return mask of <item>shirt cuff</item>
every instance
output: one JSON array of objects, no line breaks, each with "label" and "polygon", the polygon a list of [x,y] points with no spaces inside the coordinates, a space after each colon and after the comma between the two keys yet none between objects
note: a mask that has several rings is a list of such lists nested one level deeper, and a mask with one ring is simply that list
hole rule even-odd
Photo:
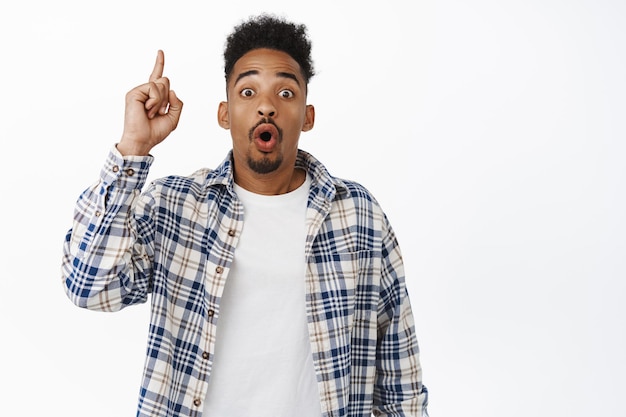
[{"label": "shirt cuff", "polygon": [[118,151],[115,145],[110,150],[109,154],[101,171],[101,178],[104,183],[109,185],[114,183],[121,188],[141,188],[146,182],[150,167],[154,159],[152,155],[142,156],[124,156]]}]

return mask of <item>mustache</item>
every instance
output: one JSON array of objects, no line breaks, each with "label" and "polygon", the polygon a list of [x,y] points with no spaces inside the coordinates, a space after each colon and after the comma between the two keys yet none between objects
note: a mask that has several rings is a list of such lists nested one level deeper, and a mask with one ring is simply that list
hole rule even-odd
[{"label": "mustache", "polygon": [[264,124],[270,124],[274,126],[278,132],[278,136],[277,140],[281,142],[283,135],[283,131],[275,122],[271,117],[265,117],[261,119],[249,130],[249,140],[253,140],[254,133],[255,129]]}]

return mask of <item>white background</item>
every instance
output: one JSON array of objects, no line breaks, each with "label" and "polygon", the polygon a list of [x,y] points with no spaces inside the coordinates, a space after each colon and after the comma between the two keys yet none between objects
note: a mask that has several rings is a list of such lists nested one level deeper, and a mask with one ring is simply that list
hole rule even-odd
[{"label": "white background", "polygon": [[276,12],[308,25],[318,74],[311,82],[309,100],[317,109],[316,128],[301,137],[301,147],[317,155],[335,175],[360,181],[374,193],[388,214],[402,246],[421,348],[424,380],[431,393],[430,413],[432,417],[482,416],[625,416],[626,368],[626,236],[626,126],[626,3],[620,0],[440,0],[363,2],[318,1],[210,2],[109,0],[105,2],[39,1],[4,2],[0,8],[0,137],[2,141],[1,188],[0,352],[1,416],[134,416],[143,360],[148,318],[147,304],[110,315],[77,309],[64,296],[60,274],[61,248],[78,194],[96,179],[109,147],[120,138],[125,91],[147,80],[158,48],[165,49],[166,73],[185,106],[179,129],[157,148],[151,176],[189,173],[202,166],[216,167],[230,147],[230,135],[216,125],[217,103],[224,98],[222,50],[225,36],[244,17],[262,11]]}]

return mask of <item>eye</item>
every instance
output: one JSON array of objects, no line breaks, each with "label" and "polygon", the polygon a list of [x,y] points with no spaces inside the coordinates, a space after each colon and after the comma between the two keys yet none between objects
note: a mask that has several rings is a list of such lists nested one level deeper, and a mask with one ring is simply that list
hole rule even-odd
[{"label": "eye", "polygon": [[246,97],[251,97],[255,95],[255,91],[249,88],[244,88],[240,93],[241,96]]},{"label": "eye", "polygon": [[295,96],[292,90],[284,89],[280,91],[278,95],[283,98],[292,98]]}]

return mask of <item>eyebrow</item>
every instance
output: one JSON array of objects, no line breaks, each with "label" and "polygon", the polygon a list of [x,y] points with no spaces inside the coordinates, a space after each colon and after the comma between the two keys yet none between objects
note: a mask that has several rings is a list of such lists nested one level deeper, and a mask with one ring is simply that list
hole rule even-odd
[{"label": "eyebrow", "polygon": [[[290,79],[294,81],[300,86],[300,83],[298,79],[295,74],[287,72],[277,72],[276,75],[277,77]],[[235,85],[243,78],[248,77],[246,76],[258,75],[260,71],[256,70],[250,70],[239,74],[236,79],[234,83]]]},{"label": "eyebrow", "polygon": [[297,83],[299,87],[300,83],[298,79],[295,74],[286,72],[278,72],[276,75],[279,77],[290,79],[291,79]]}]

